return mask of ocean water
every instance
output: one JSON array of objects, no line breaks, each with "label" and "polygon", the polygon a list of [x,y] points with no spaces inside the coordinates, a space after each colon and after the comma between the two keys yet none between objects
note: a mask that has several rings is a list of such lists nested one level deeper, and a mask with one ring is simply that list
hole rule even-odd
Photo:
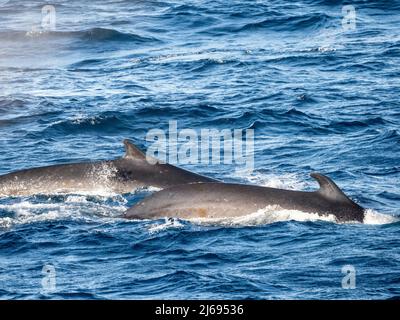
[{"label": "ocean water", "polygon": [[[300,190],[313,190],[317,185],[309,176],[310,171],[319,171],[332,177],[352,199],[368,209],[365,223],[337,223],[310,213],[264,210],[245,217],[215,221],[193,220],[127,221],[115,218],[154,189],[123,195],[102,193],[0,198],[0,299],[391,299],[400,297],[400,102],[400,1],[275,0],[105,1],[51,1],[56,16],[55,24],[42,24],[44,1],[0,0],[0,174],[21,169],[60,163],[116,158],[123,154],[122,140],[127,137],[144,149],[150,145],[145,136],[150,129],[168,129],[169,120],[177,121],[179,128],[254,129],[254,171],[245,170],[234,164],[188,164],[181,167],[222,180]],[[351,4],[355,10],[356,20],[350,18],[342,6]]]}]

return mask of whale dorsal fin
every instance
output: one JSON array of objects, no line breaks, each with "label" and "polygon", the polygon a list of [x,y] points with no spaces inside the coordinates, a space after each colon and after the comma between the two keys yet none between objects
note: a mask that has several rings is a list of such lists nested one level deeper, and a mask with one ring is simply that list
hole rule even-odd
[{"label": "whale dorsal fin", "polygon": [[315,172],[314,172],[309,175],[319,182],[320,188],[317,192],[324,197],[329,199],[332,200],[342,202],[352,202],[334,182],[329,178],[319,173]]},{"label": "whale dorsal fin", "polygon": [[135,159],[142,160],[146,159],[146,157],[144,153],[127,139],[126,138],[123,142],[125,146],[126,154],[125,153],[125,158]]}]

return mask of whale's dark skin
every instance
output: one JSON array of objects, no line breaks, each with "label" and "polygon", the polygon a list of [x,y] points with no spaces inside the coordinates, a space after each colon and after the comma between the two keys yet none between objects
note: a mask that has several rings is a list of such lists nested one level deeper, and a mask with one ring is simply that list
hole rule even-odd
[{"label": "whale's dark skin", "polygon": [[146,156],[135,146],[127,140],[124,140],[126,151],[126,155],[122,158],[110,161],[104,161],[55,165],[46,167],[36,168],[19,171],[0,176],[0,196],[28,196],[36,194],[62,194],[88,192],[93,193],[102,192],[127,193],[135,191],[136,189],[150,187],[165,188],[181,184],[201,182],[214,182],[218,183],[218,181],[171,165],[158,163],[152,164],[146,160]]},{"label": "whale's dark skin", "polygon": [[239,184],[213,183],[202,183],[176,186],[157,192],[141,201],[127,211],[123,217],[130,219],[153,219],[165,217],[173,217],[185,219],[196,218],[218,218],[243,216],[255,212],[268,206],[275,206],[280,209],[297,210],[305,212],[316,213],[321,216],[333,215],[338,222],[351,221],[363,222],[364,216],[364,209],[347,197],[331,179],[318,173],[312,173],[311,176],[317,180],[320,186],[320,190],[312,192],[295,191]]}]

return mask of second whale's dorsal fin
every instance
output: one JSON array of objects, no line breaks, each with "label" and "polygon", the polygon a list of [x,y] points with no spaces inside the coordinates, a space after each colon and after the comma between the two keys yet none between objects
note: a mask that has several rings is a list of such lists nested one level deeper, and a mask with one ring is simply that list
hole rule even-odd
[{"label": "second whale's dorsal fin", "polygon": [[125,153],[125,158],[135,159],[142,160],[146,159],[146,157],[144,153],[127,139],[126,138],[123,142],[125,146],[126,154]]},{"label": "second whale's dorsal fin", "polygon": [[352,202],[335,183],[329,178],[319,173],[315,172],[314,172],[309,175],[319,182],[320,188],[317,192],[324,197],[331,200],[341,202]]}]

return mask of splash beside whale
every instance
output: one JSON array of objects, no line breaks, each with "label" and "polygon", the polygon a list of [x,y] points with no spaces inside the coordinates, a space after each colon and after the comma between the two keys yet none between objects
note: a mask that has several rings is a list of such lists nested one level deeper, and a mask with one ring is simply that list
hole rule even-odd
[{"label": "splash beside whale", "polygon": [[129,193],[141,188],[151,187],[162,188],[170,187],[175,185],[200,182],[218,182],[218,181],[171,165],[158,163],[152,164],[147,161],[146,155],[128,140],[124,140],[126,152],[125,156],[119,159],[107,161],[80,163],[63,164],[24,170],[7,174],[0,176],[0,196],[28,196],[38,194],[62,194],[88,192],[100,192],[104,191],[118,193]]},{"label": "splash beside whale", "polygon": [[331,179],[319,173],[311,173],[312,177],[321,185],[319,190],[311,192],[286,190],[249,185],[222,183],[202,183],[171,187],[155,193],[136,204],[125,213],[123,217],[129,219],[154,219],[166,217],[175,217],[184,219],[197,218],[220,218],[244,216],[265,208],[269,206],[275,206],[280,209],[295,210],[312,213],[316,213],[321,216],[333,215],[338,222],[354,221],[363,222],[365,213],[363,208],[347,197]]}]

